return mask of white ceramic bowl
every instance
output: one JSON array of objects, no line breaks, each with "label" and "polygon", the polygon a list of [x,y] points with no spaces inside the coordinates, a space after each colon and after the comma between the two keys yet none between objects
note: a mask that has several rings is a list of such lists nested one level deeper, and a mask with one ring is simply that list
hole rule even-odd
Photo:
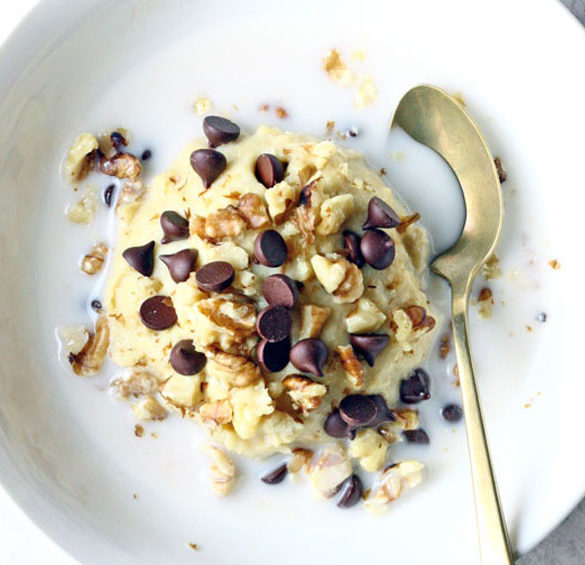
[{"label": "white ceramic bowl", "polygon": [[[585,47],[585,35],[554,2],[490,2],[489,7],[461,0],[377,3],[369,0],[269,5],[259,0],[211,2],[43,0],[0,51],[0,478],[4,487],[40,528],[83,563],[192,563],[194,558],[188,542],[201,544],[198,560],[205,563],[317,562],[322,559],[343,563],[385,557],[399,562],[472,563],[477,561],[471,496],[462,426],[455,433],[438,423],[436,412],[442,399],[457,397],[457,392],[437,385],[437,401],[426,412],[436,455],[424,487],[394,505],[390,515],[377,520],[360,511],[345,513],[313,500],[303,486],[260,490],[255,477],[248,478],[231,500],[218,502],[206,490],[202,459],[194,448],[201,436],[178,419],[156,430],[160,438],[136,438],[125,407],[107,398],[105,377],[86,381],[72,377],[56,361],[55,325],[85,321],[84,306],[92,285],[78,276],[76,262],[96,233],[67,225],[62,210],[75,196],[58,178],[58,163],[76,133],[126,125],[136,141],[153,147],[152,172],[161,168],[185,141],[199,132],[199,119],[189,107],[195,96],[210,95],[218,109],[229,109],[245,128],[276,119],[256,112],[259,102],[282,102],[292,114],[286,127],[322,134],[326,120],[360,124],[365,137],[355,142],[379,166],[388,167],[391,180],[437,234],[462,220],[434,191],[453,180],[399,136],[390,146],[385,126],[402,92],[423,80],[463,93],[495,153],[500,153],[509,172],[505,231],[501,252],[506,278],[493,284],[501,303],[489,323],[473,319],[473,339],[496,469],[513,539],[521,552],[533,545],[569,511],[585,492],[585,462],[579,444],[585,383],[580,374],[582,244],[584,81],[579,55]],[[352,92],[329,82],[320,69],[320,56],[335,45],[347,55],[360,48],[368,55],[364,64],[353,63],[359,74],[372,73],[380,95],[368,110],[355,110]],[[406,161],[389,159],[390,150],[405,152]],[[545,325],[533,319],[543,309],[550,315]],[[546,263],[557,258],[563,267],[555,272]]]}]

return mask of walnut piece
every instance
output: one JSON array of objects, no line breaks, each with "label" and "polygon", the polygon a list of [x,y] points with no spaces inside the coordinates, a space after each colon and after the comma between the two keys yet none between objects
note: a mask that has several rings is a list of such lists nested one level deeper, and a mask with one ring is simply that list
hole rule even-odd
[{"label": "walnut piece", "polygon": [[95,153],[99,145],[97,138],[93,134],[87,133],[81,133],[74,141],[68,152],[64,166],[64,170],[67,182],[74,184],[79,181],[83,180],[91,169],[95,157]]},{"label": "walnut piece", "polygon": [[357,303],[357,309],[352,312],[345,320],[348,333],[360,333],[373,331],[379,328],[385,321],[386,317],[373,301],[362,297]]},{"label": "walnut piece", "polygon": [[176,408],[180,409],[191,408],[199,402],[202,396],[201,387],[200,377],[194,376],[174,375],[160,385],[159,390],[162,397],[165,401]]},{"label": "walnut piece", "polygon": [[373,429],[363,429],[358,431],[355,437],[350,443],[349,453],[351,457],[357,458],[361,467],[366,471],[371,472],[377,471],[381,469],[385,462],[388,450],[388,444],[384,438]]},{"label": "walnut piece", "polygon": [[418,411],[414,409],[397,409],[393,411],[395,416],[396,420],[388,425],[406,431],[418,429],[420,426]]},{"label": "walnut piece", "polygon": [[243,218],[239,215],[237,209],[232,206],[229,206],[224,209],[218,211],[205,217],[195,216],[191,219],[190,228],[191,234],[196,235],[201,238],[213,243],[228,238],[232,238],[240,234],[246,227],[246,223]]},{"label": "walnut piece", "polygon": [[344,369],[346,377],[353,389],[360,389],[364,383],[364,370],[362,364],[358,359],[351,345],[342,346],[337,346],[337,351],[340,357],[342,365]]},{"label": "walnut piece", "polygon": [[108,158],[104,155],[101,156],[98,167],[100,172],[109,176],[114,176],[118,178],[128,179],[133,181],[137,180],[142,170],[142,167],[137,157],[129,153],[117,153],[113,156]]},{"label": "walnut piece", "polygon": [[154,395],[158,390],[158,380],[154,375],[144,368],[136,367],[131,369],[128,373],[111,381],[110,386],[114,388],[116,397],[122,400],[126,400],[132,396],[136,398],[149,395]]},{"label": "walnut piece", "polygon": [[69,353],[69,361],[75,374],[79,376],[90,376],[98,372],[101,368],[104,362],[109,344],[109,328],[106,316],[100,316],[97,320],[94,334],[90,333],[87,341],[83,348],[77,353]]},{"label": "walnut piece", "polygon": [[313,456],[313,452],[311,450],[303,448],[295,448],[292,452],[292,456],[287,465],[288,472],[293,474],[297,473],[303,469],[308,470],[309,468],[310,462]]},{"label": "walnut piece", "polygon": [[74,326],[67,326],[58,329],[58,336],[61,346],[61,354],[64,359],[70,359],[72,355],[78,354],[85,346],[89,339],[89,332],[84,326],[80,325]]},{"label": "walnut piece", "polygon": [[406,460],[392,466],[384,471],[374,486],[370,495],[365,504],[369,510],[382,510],[391,502],[400,497],[402,493],[417,486],[422,480],[422,474],[424,466],[421,462],[414,460]]},{"label": "walnut piece", "polygon": [[354,302],[360,298],[364,291],[363,278],[362,272],[356,265],[345,260],[343,260],[346,270],[345,277],[339,287],[335,290],[333,294],[336,302],[341,303],[350,303]]},{"label": "walnut piece", "polygon": [[318,218],[314,209],[307,205],[301,205],[295,208],[291,216],[292,222],[296,225],[303,236],[307,244],[312,244],[315,240],[315,226]]},{"label": "walnut piece", "polygon": [[365,107],[369,105],[376,99],[378,92],[374,81],[371,76],[367,76],[362,79],[359,85],[358,90],[355,97],[355,103],[356,107],[361,108]]},{"label": "walnut piece", "polygon": [[234,463],[226,453],[218,447],[211,445],[207,445],[202,448],[210,460],[210,467],[209,465],[211,485],[216,495],[225,496],[231,492],[235,484],[236,476],[236,471]]},{"label": "walnut piece", "polygon": [[212,245],[199,248],[199,254],[202,265],[213,261],[225,261],[231,264],[235,270],[241,270],[248,267],[250,259],[248,254],[243,248],[236,245],[231,241],[228,240],[218,245]]},{"label": "walnut piece", "polygon": [[338,233],[345,222],[354,211],[354,197],[350,194],[342,194],[327,199],[320,205],[320,216],[321,220],[316,229],[317,234],[322,235],[328,235]]},{"label": "walnut piece", "polygon": [[224,399],[217,401],[207,402],[201,405],[199,409],[199,416],[203,424],[210,428],[214,428],[223,425],[227,424],[232,421],[233,412],[229,401]]},{"label": "walnut piece", "polygon": [[490,318],[492,315],[492,311],[494,303],[493,294],[490,288],[485,287],[480,290],[477,301],[478,305],[478,312],[482,318]]},{"label": "walnut piece", "polygon": [[287,390],[291,399],[301,410],[303,415],[306,416],[320,407],[324,396],[327,392],[327,387],[321,383],[317,383],[308,378],[301,375],[289,375],[281,382]]},{"label": "walnut piece", "polygon": [[254,193],[246,193],[240,199],[237,208],[239,214],[243,218],[250,229],[259,229],[264,227],[271,223],[263,201],[261,197]]},{"label": "walnut piece", "polygon": [[81,270],[88,275],[93,275],[99,272],[103,267],[108,250],[107,246],[103,243],[99,243],[93,247],[91,251],[83,257],[81,264]]},{"label": "walnut piece", "polygon": [[347,67],[336,49],[331,49],[326,55],[323,61],[323,68],[330,78],[344,86],[350,86],[354,81],[354,75]]},{"label": "walnut piece", "polygon": [[310,479],[314,490],[317,495],[323,498],[329,498],[334,495],[339,485],[348,477],[352,474],[352,467],[351,462],[342,446],[338,445],[326,447],[323,451],[321,457],[312,464],[310,471]]},{"label": "walnut piece", "polygon": [[167,412],[164,407],[160,405],[158,401],[152,396],[146,396],[134,404],[132,408],[132,412],[137,419],[145,421],[154,420],[162,420],[166,418]]},{"label": "walnut piece", "polygon": [[231,387],[243,387],[256,382],[261,378],[261,373],[259,367],[252,361],[244,356],[225,352],[213,347],[208,347],[205,351],[207,359],[206,370],[209,375],[218,379],[222,382]]},{"label": "walnut piece", "polygon": [[116,209],[125,204],[129,204],[138,201],[145,193],[146,189],[142,181],[138,180],[132,180],[124,184],[120,192],[116,205]]},{"label": "walnut piece", "polygon": [[498,279],[502,277],[502,271],[500,265],[499,258],[495,252],[487,260],[482,267],[482,273],[487,280],[494,279]]},{"label": "walnut piece", "polygon": [[312,304],[301,306],[300,314],[299,340],[309,338],[318,338],[331,312],[329,308],[322,307]]},{"label": "walnut piece", "polygon": [[97,190],[93,187],[88,187],[85,192],[84,196],[77,202],[68,206],[65,212],[68,219],[74,223],[89,225],[93,219],[97,210]]},{"label": "walnut piece", "polygon": [[288,213],[296,203],[298,198],[297,189],[293,186],[284,181],[283,181],[266,191],[265,196],[268,206],[268,211],[275,224],[279,225],[284,222]]}]

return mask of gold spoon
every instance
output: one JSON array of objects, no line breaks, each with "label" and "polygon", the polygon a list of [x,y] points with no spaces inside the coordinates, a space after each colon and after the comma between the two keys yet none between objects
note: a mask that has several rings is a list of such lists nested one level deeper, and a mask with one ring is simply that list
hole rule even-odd
[{"label": "gold spoon", "polygon": [[421,85],[411,89],[402,98],[394,115],[391,127],[399,126],[415,140],[431,148],[448,163],[458,179],[463,193],[466,209],[466,218],[462,233],[455,245],[433,260],[431,269],[449,282],[452,293],[452,326],[461,390],[471,468],[481,560],[484,565],[510,564],[514,561],[490,459],[472,363],[468,330],[468,308],[471,285],[481,267],[494,251],[500,235],[503,215],[503,204],[500,183],[491,153],[477,127],[459,102],[435,86]]}]

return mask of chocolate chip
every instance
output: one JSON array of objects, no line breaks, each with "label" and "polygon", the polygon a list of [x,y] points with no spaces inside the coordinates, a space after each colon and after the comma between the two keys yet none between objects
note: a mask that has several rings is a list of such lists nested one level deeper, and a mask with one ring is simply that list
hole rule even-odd
[{"label": "chocolate chip", "polygon": [[227,165],[226,157],[220,152],[213,149],[200,149],[195,151],[191,155],[190,160],[192,168],[200,177],[205,188],[209,188],[212,184],[225,169]]},{"label": "chocolate chip", "polygon": [[374,427],[386,422],[391,422],[396,420],[395,416],[392,410],[390,410],[383,396],[381,395],[369,395],[376,405],[376,416],[369,425],[370,427]]},{"label": "chocolate chip", "polygon": [[462,419],[463,415],[463,410],[459,405],[455,404],[448,404],[442,408],[441,412],[441,416],[447,421],[453,423],[457,423]]},{"label": "chocolate chip", "polygon": [[350,230],[346,230],[343,232],[344,248],[347,253],[349,260],[360,268],[364,267],[365,260],[361,252],[360,245],[361,239],[359,235]]},{"label": "chocolate chip", "polygon": [[407,430],[403,431],[403,435],[407,441],[407,442],[411,443],[420,444],[429,444],[430,440],[428,435],[424,429],[420,428],[413,430]]},{"label": "chocolate chip", "polygon": [[313,338],[308,338],[297,342],[290,351],[290,361],[299,370],[318,376],[323,376],[322,369],[328,358],[328,349],[324,342],[319,339]]},{"label": "chocolate chip", "polygon": [[284,164],[274,155],[265,153],[260,155],[257,159],[255,169],[256,178],[267,188],[271,188],[276,184],[283,180],[284,174]]},{"label": "chocolate chip", "polygon": [[223,261],[214,261],[203,266],[196,272],[195,279],[200,289],[207,292],[220,292],[230,286],[235,277],[235,273],[231,264]]},{"label": "chocolate chip", "polygon": [[412,325],[414,329],[420,328],[424,324],[426,317],[426,309],[420,306],[416,305],[411,305],[403,309],[406,314],[407,314],[411,321]]},{"label": "chocolate chip", "polygon": [[271,485],[277,484],[282,482],[286,476],[288,471],[286,464],[283,464],[278,467],[261,478],[262,482]]},{"label": "chocolate chip", "polygon": [[170,297],[161,295],[158,295],[145,300],[140,307],[140,316],[143,324],[147,327],[153,330],[159,331],[167,329],[173,326],[177,321],[177,316]]},{"label": "chocolate chip", "polygon": [[185,249],[173,254],[163,255],[160,256],[161,261],[167,266],[171,277],[177,283],[186,281],[189,277],[190,273],[194,271],[197,258],[197,251],[193,249]]},{"label": "chocolate chip", "polygon": [[312,181],[312,182],[304,186],[301,190],[299,196],[298,205],[306,205],[310,206],[311,200],[312,191],[316,184],[316,181]]},{"label": "chocolate chip", "polygon": [[262,293],[264,297],[270,305],[280,305],[289,308],[293,308],[298,300],[298,291],[296,283],[286,275],[277,274],[268,277],[263,281],[262,288]]},{"label": "chocolate chip", "polygon": [[363,484],[359,476],[354,474],[347,478],[341,485],[341,494],[337,506],[340,508],[349,508],[356,505],[362,497],[363,491]]},{"label": "chocolate chip", "polygon": [[402,380],[400,386],[400,395],[401,401],[407,404],[415,404],[424,400],[428,400],[431,396],[429,389],[429,376],[424,370],[419,368],[414,371],[408,378]]},{"label": "chocolate chip", "polygon": [[179,341],[175,344],[171,351],[169,359],[172,367],[179,374],[187,376],[194,375],[200,372],[206,364],[206,358],[203,353],[196,351],[192,340],[187,339]]},{"label": "chocolate chip", "polygon": [[401,220],[397,213],[385,202],[378,197],[374,197],[369,201],[368,208],[368,214],[366,222],[362,225],[363,229],[380,228],[392,228],[398,226]]},{"label": "chocolate chip", "polygon": [[119,132],[115,131],[110,134],[110,140],[112,145],[118,152],[122,151],[122,148],[128,145],[127,141],[123,135]]},{"label": "chocolate chip", "polygon": [[206,116],[203,121],[203,130],[209,141],[209,146],[212,148],[234,141],[240,136],[240,130],[239,126],[229,120],[219,116],[211,116]]},{"label": "chocolate chip", "polygon": [[144,161],[148,160],[150,159],[152,155],[152,151],[148,149],[144,150],[141,156],[141,160]]},{"label": "chocolate chip", "polygon": [[356,354],[363,356],[369,365],[373,367],[376,358],[379,354],[389,343],[389,335],[384,334],[369,333],[371,334],[350,334],[350,342]]},{"label": "chocolate chip", "polygon": [[329,436],[337,438],[346,438],[348,437],[352,439],[355,437],[355,430],[352,430],[350,426],[341,417],[337,408],[326,418],[324,425],[324,430]]},{"label": "chocolate chip", "polygon": [[174,211],[166,211],[161,214],[160,219],[161,226],[163,230],[164,236],[160,243],[165,244],[174,241],[186,239],[189,237],[189,221]]},{"label": "chocolate chip", "polygon": [[123,257],[128,263],[132,267],[142,275],[148,277],[152,274],[154,267],[154,250],[155,242],[151,241],[144,245],[127,248],[122,254]]},{"label": "chocolate chip", "polygon": [[115,190],[115,186],[114,184],[110,184],[104,191],[103,195],[103,199],[105,204],[108,208],[111,207],[112,203],[113,195]]},{"label": "chocolate chip", "polygon": [[90,304],[92,309],[97,312],[100,313],[103,307],[102,304],[99,300],[95,299],[93,300],[92,300]]},{"label": "chocolate chip", "polygon": [[256,260],[263,265],[271,267],[277,267],[282,265],[287,259],[287,247],[285,242],[280,233],[274,230],[267,230],[257,236],[254,245],[254,255]]},{"label": "chocolate chip", "polygon": [[357,394],[353,394],[345,397],[341,402],[339,408],[339,412],[341,417],[351,428],[355,428],[367,426],[375,419],[377,410],[376,402],[369,396]]},{"label": "chocolate chip", "polygon": [[390,266],[394,259],[395,255],[395,250],[394,241],[383,231],[376,229],[368,229],[361,239],[360,249],[365,261],[372,267],[378,270],[384,269]]},{"label": "chocolate chip", "polygon": [[269,372],[277,372],[282,370],[289,364],[290,346],[290,341],[288,338],[279,342],[270,342],[266,340],[261,340],[258,345],[256,353],[258,362],[259,362],[263,369]]},{"label": "chocolate chip", "polygon": [[256,320],[256,332],[264,339],[271,342],[279,342],[285,340],[290,334],[292,327],[292,317],[289,311],[285,306],[278,305],[268,307],[261,311]]}]

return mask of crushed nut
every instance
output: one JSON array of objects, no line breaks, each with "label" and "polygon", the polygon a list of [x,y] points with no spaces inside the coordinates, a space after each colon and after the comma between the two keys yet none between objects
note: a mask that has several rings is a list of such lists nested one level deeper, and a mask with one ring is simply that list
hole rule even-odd
[{"label": "crushed nut", "polygon": [[116,206],[116,209],[123,205],[132,203],[138,201],[145,193],[146,189],[141,180],[137,180],[127,182],[123,185],[118,198]]},{"label": "crushed nut", "polygon": [[497,254],[493,253],[487,260],[482,267],[482,273],[487,280],[494,279],[498,279],[502,277],[502,272]]},{"label": "crushed nut", "polygon": [[199,97],[194,102],[193,106],[197,114],[201,116],[204,116],[210,113],[212,109],[212,104],[211,100],[207,97]]},{"label": "crushed nut", "polygon": [[293,186],[284,181],[283,181],[266,191],[265,196],[268,207],[268,211],[274,222],[274,223],[278,225],[284,222],[288,213],[296,203],[298,198],[297,189]]},{"label": "crushed nut", "polygon": [[99,144],[97,139],[93,134],[87,133],[81,133],[74,141],[68,152],[64,166],[64,170],[67,182],[73,184],[84,179],[92,167]]},{"label": "crushed nut", "polygon": [[83,224],[87,225],[90,224],[94,217],[97,210],[97,190],[93,187],[88,187],[85,192],[84,196],[77,202],[68,206],[65,213],[69,220],[77,224]]},{"label": "crushed nut", "polygon": [[176,408],[180,409],[191,408],[199,402],[202,396],[200,379],[196,376],[174,375],[160,385],[159,391],[162,397],[165,401]]},{"label": "crushed nut", "polygon": [[320,214],[321,220],[316,229],[316,232],[321,235],[328,235],[338,233],[343,225],[353,212],[354,208],[354,197],[350,194],[343,194],[329,198],[322,203],[320,207]]},{"label": "crushed nut", "polygon": [[146,396],[134,404],[132,408],[132,411],[135,417],[140,420],[147,421],[153,420],[153,421],[166,419],[167,412],[153,396]]},{"label": "crushed nut", "polygon": [[215,494],[222,496],[229,494],[235,485],[236,471],[234,463],[226,453],[216,446],[211,445],[207,445],[203,447],[205,453],[210,459],[210,467],[209,465],[211,484],[212,488]]},{"label": "crushed nut", "polygon": [[386,317],[373,301],[362,297],[357,303],[357,307],[345,320],[348,333],[362,333],[376,330],[384,323]]},{"label": "crushed nut", "polygon": [[394,465],[384,471],[374,486],[369,497],[365,504],[369,510],[382,510],[386,505],[400,497],[404,492],[417,486],[422,480],[422,474],[424,466],[421,462],[414,460],[407,460]]},{"label": "crushed nut", "polygon": [[93,275],[97,273],[102,269],[108,249],[104,243],[101,243],[94,246],[90,252],[83,257],[81,264],[81,270],[88,275]]},{"label": "crushed nut", "polygon": [[289,375],[282,382],[292,400],[301,410],[304,416],[320,407],[324,396],[327,392],[327,388],[324,384],[317,383],[308,378],[301,375]]},{"label": "crushed nut", "polygon": [[401,218],[400,224],[396,227],[396,231],[401,234],[405,232],[409,226],[417,222],[421,217],[418,212],[411,215]]},{"label": "crushed nut", "polygon": [[61,346],[62,359],[70,359],[72,355],[79,354],[88,341],[90,335],[87,329],[81,325],[70,326],[59,328],[58,332],[58,336]]},{"label": "crushed nut", "polygon": [[395,421],[390,424],[392,426],[400,429],[406,431],[414,430],[420,428],[420,423],[418,413],[418,411],[414,409],[397,409],[393,411],[395,416]]},{"label": "crushed nut", "polygon": [[501,183],[505,182],[507,178],[507,174],[505,170],[503,169],[500,158],[499,157],[495,157],[494,162],[498,175],[498,176],[500,183]]},{"label": "crushed nut", "polygon": [[321,255],[316,255],[311,258],[311,264],[317,278],[327,292],[334,295],[336,302],[343,303],[354,302],[362,295],[364,290],[362,274],[358,267],[354,264],[332,253],[328,258]]},{"label": "crushed nut", "polygon": [[230,423],[232,419],[233,413],[231,405],[227,399],[217,401],[207,402],[201,405],[199,409],[199,416],[203,424],[210,428],[214,428],[220,426]]},{"label": "crushed nut", "polygon": [[364,291],[363,278],[361,270],[354,264],[343,260],[346,264],[346,276],[338,288],[333,294],[337,303],[350,303],[354,302],[360,298]]},{"label": "crushed nut", "polygon": [[291,219],[298,228],[308,245],[312,244],[315,240],[315,226],[318,218],[314,209],[307,205],[301,205],[294,209]]},{"label": "crushed nut", "polygon": [[361,108],[365,107],[369,105],[376,99],[378,92],[374,81],[371,75],[363,78],[359,85],[358,90],[355,97],[355,103],[356,107]]},{"label": "crushed nut", "polygon": [[310,471],[310,479],[316,494],[323,498],[329,498],[334,495],[339,485],[348,477],[352,474],[352,467],[351,462],[342,446],[336,445],[326,447],[323,451],[321,456],[312,464]]},{"label": "crushed nut", "polygon": [[108,159],[104,154],[100,158],[98,167],[100,172],[109,176],[114,176],[118,178],[130,179],[132,181],[137,180],[142,170],[142,167],[138,158],[129,153],[117,153]]},{"label": "crushed nut", "polygon": [[[230,400],[233,411],[232,424],[235,432],[242,439],[249,439],[254,437],[261,422],[265,417],[273,414],[275,409],[274,402],[270,396],[263,380],[259,380],[258,382],[244,387],[234,388],[230,391]],[[279,432],[276,428],[274,431]]]},{"label": "crushed nut", "polygon": [[303,448],[295,448],[292,452],[292,456],[287,465],[288,472],[292,474],[299,473],[303,468],[307,471],[309,468],[311,460],[313,456],[313,451]]},{"label": "crushed nut", "polygon": [[144,368],[136,367],[131,369],[128,373],[118,378],[114,379],[110,382],[110,386],[114,389],[116,397],[122,400],[126,400],[131,397],[139,398],[140,396],[153,395],[158,391],[158,380],[154,375]]},{"label": "crushed nut", "polygon": [[448,355],[450,351],[450,337],[449,335],[445,335],[441,337],[439,349],[439,355],[441,359],[445,359]]},{"label": "crushed nut", "polygon": [[139,424],[136,424],[134,429],[134,433],[136,437],[143,437],[144,433],[144,427]]},{"label": "crushed nut", "polygon": [[355,389],[360,389],[364,383],[364,370],[353,349],[350,345],[343,346],[339,345],[337,348],[345,374],[351,386]]},{"label": "crushed nut", "polygon": [[222,351],[216,348],[211,347],[206,349],[205,353],[207,358],[206,368],[208,375],[215,377],[229,386],[243,387],[256,382],[261,378],[261,372],[258,366],[251,360],[243,356]]},{"label": "crushed nut", "polygon": [[343,61],[339,53],[336,49],[331,49],[326,55],[323,61],[323,68],[330,78],[344,86],[350,86],[354,81],[354,76]]},{"label": "crushed nut", "polygon": [[195,216],[191,219],[190,228],[191,234],[196,235],[202,239],[208,240],[213,243],[228,238],[232,238],[240,234],[246,227],[246,223],[239,213],[237,209],[232,206],[226,208],[218,211],[205,217]]},{"label": "crushed nut", "polygon": [[561,265],[559,261],[555,259],[548,261],[548,265],[554,270],[557,270],[561,268]]},{"label": "crushed nut", "polygon": [[355,437],[350,443],[349,453],[351,457],[357,458],[361,467],[366,471],[371,472],[377,471],[381,469],[385,462],[388,450],[388,444],[382,436],[373,429],[364,429],[358,431]]},{"label": "crushed nut", "polygon": [[79,376],[89,376],[94,374],[101,369],[104,362],[109,344],[109,328],[106,316],[100,316],[97,320],[94,334],[90,333],[87,341],[81,350],[77,353],[69,353],[69,361],[75,374]]},{"label": "crushed nut", "polygon": [[247,193],[240,198],[237,208],[239,214],[243,218],[250,229],[259,229],[268,225],[271,222],[262,199],[259,195],[252,193]]},{"label": "crushed nut", "polygon": [[329,308],[322,307],[311,304],[300,307],[300,314],[299,339],[314,338],[318,338],[331,312]]},{"label": "crushed nut", "polygon": [[238,246],[231,241],[228,240],[220,244],[207,247],[203,247],[199,249],[199,253],[202,264],[218,260],[225,261],[231,264],[235,270],[239,270],[247,268],[249,264],[250,258],[246,250]]},{"label": "crushed nut", "polygon": [[215,297],[198,301],[195,307],[197,312],[201,313],[201,340],[207,344],[220,343],[227,347],[240,344],[255,334],[256,310],[253,304],[237,301],[235,295],[228,295],[224,297]]},{"label": "crushed nut", "polygon": [[391,425],[387,424],[383,424],[378,427],[377,431],[384,439],[389,445],[394,443],[403,441],[403,437],[396,429],[392,429]]},{"label": "crushed nut", "polygon": [[285,119],[288,117],[288,113],[285,108],[278,106],[275,110],[276,116],[280,119]]},{"label": "crushed nut", "polygon": [[482,318],[490,318],[492,314],[492,308],[495,302],[493,298],[493,292],[487,287],[485,287],[480,290],[478,297],[478,312]]}]

